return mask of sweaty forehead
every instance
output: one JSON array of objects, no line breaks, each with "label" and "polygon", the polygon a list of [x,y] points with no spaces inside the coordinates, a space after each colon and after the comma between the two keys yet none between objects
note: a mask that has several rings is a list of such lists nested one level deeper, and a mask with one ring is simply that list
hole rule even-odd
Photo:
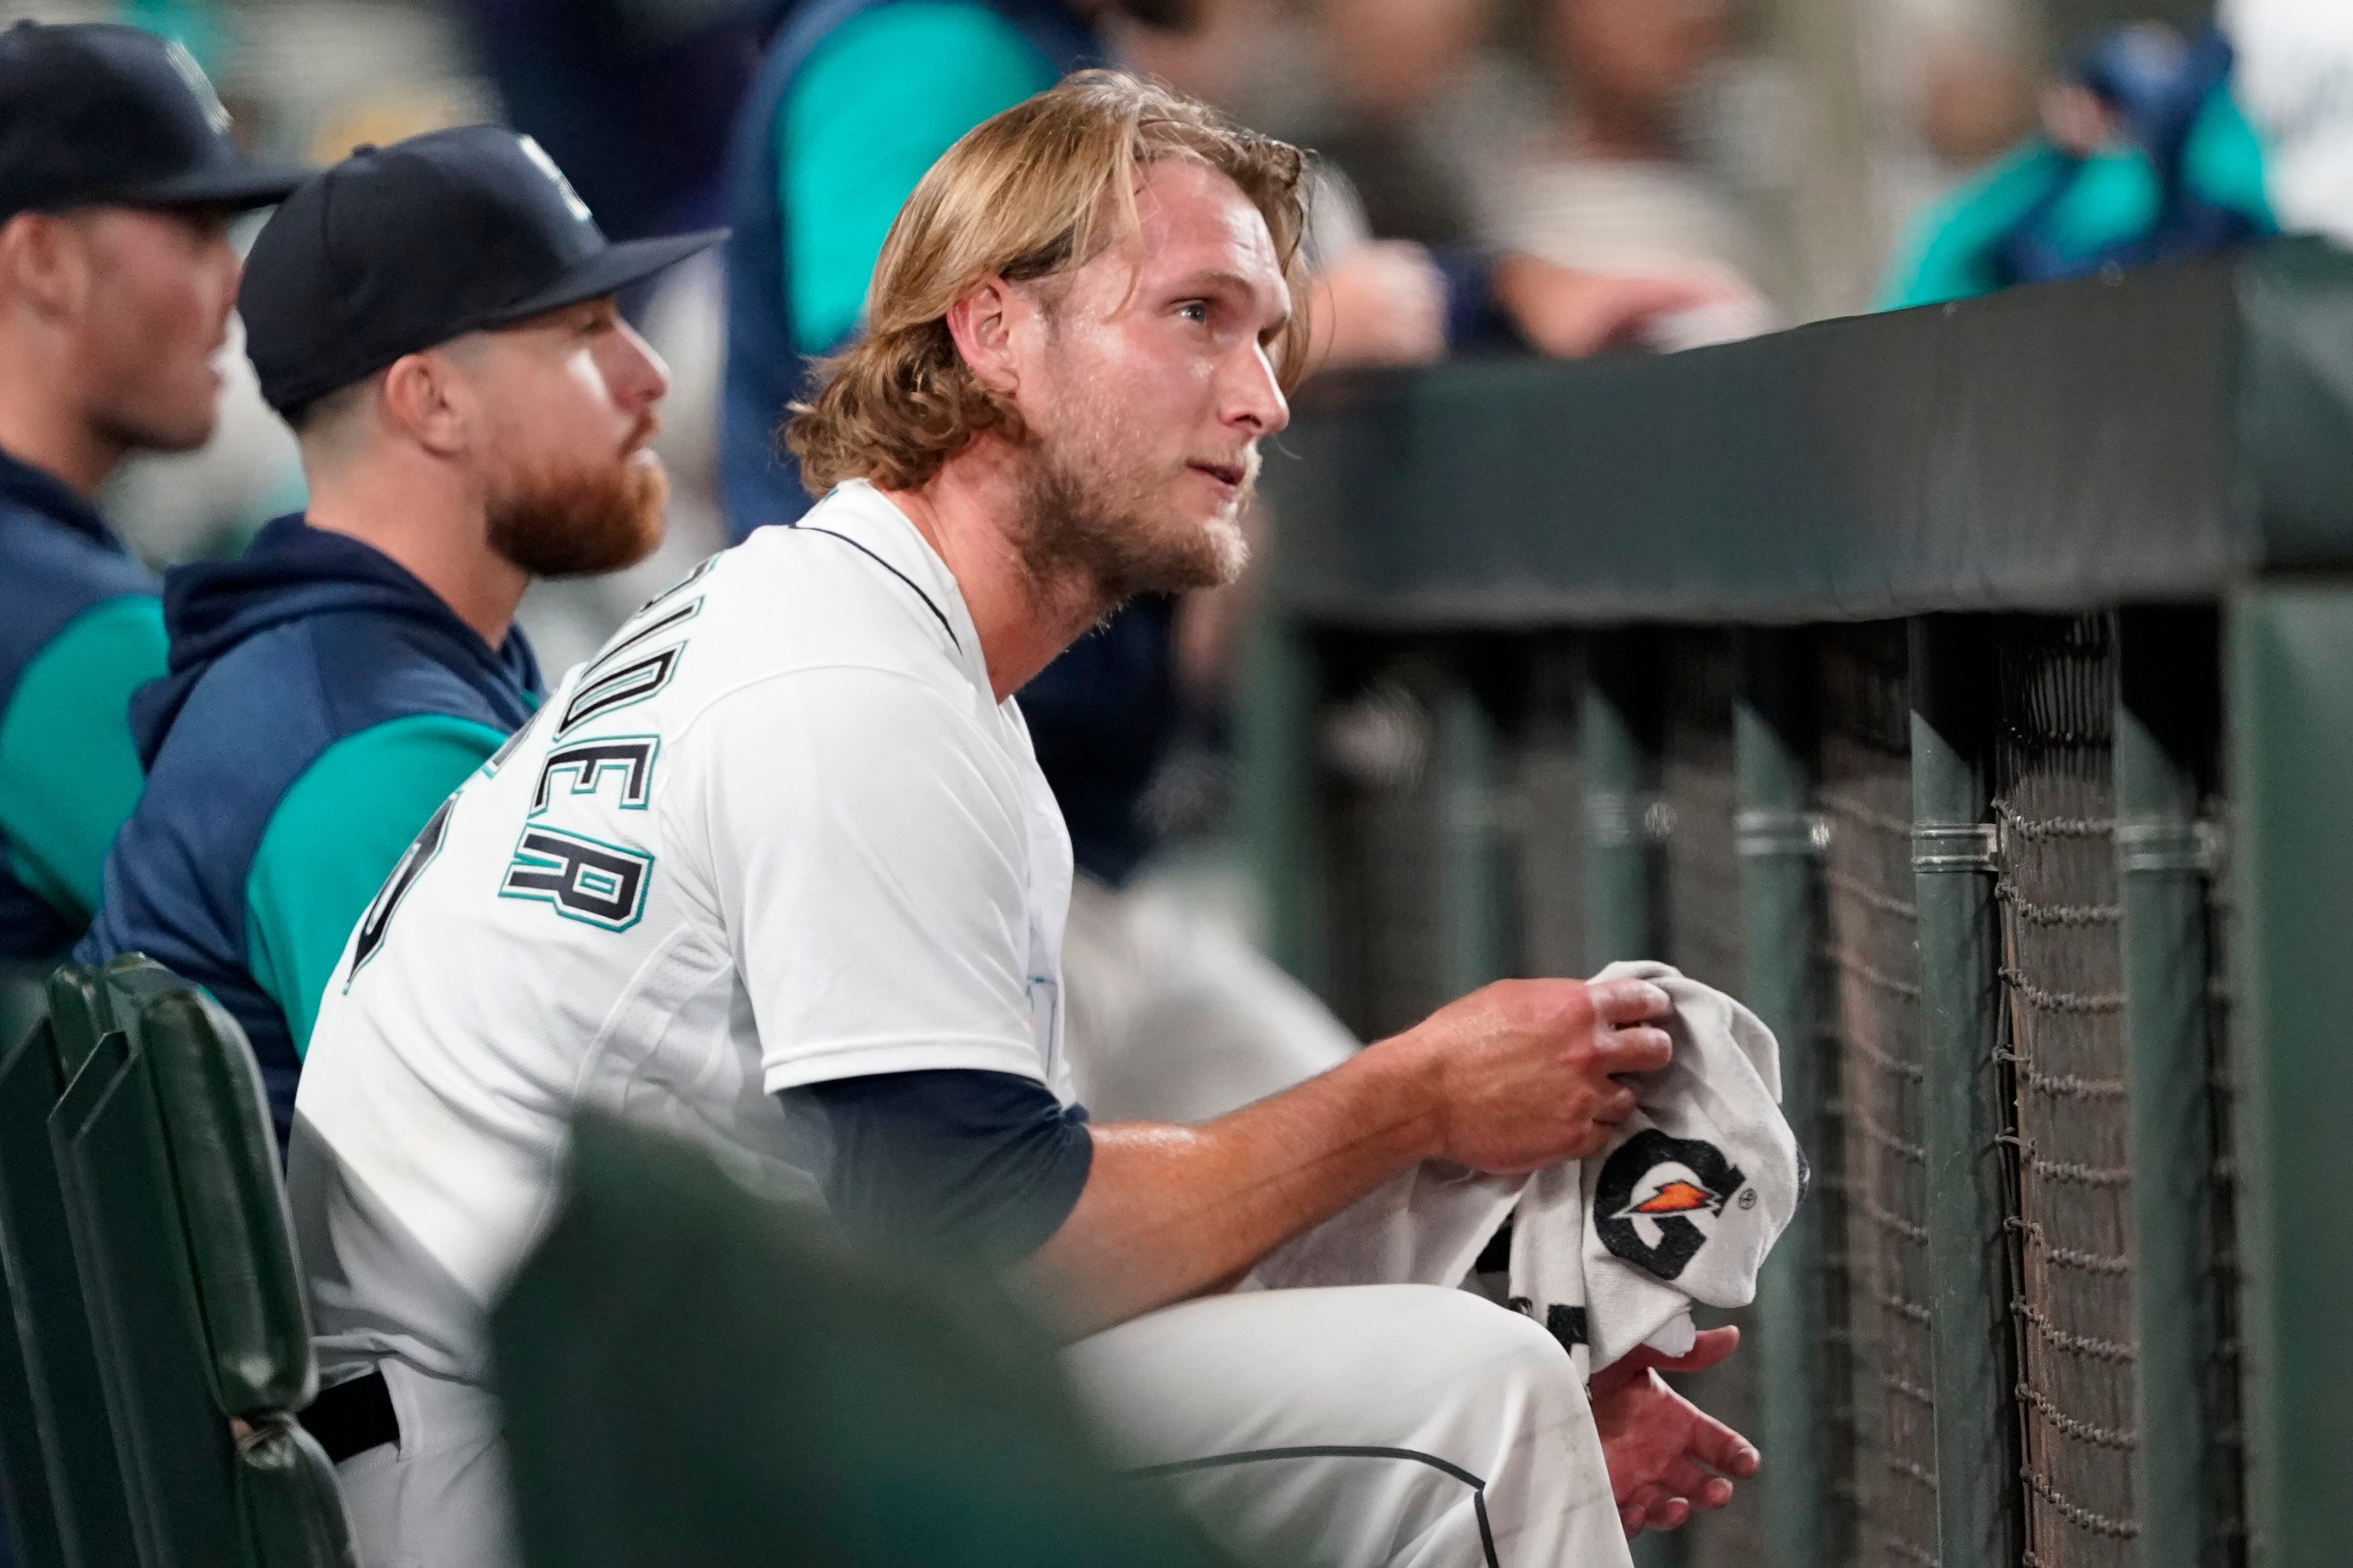
[{"label": "sweaty forehead", "polygon": [[1231,272],[1271,291],[1282,289],[1284,282],[1274,243],[1262,215],[1238,185],[1222,173],[1191,158],[1165,158],[1146,166],[1138,184],[1137,206],[1146,277],[1208,271]]}]

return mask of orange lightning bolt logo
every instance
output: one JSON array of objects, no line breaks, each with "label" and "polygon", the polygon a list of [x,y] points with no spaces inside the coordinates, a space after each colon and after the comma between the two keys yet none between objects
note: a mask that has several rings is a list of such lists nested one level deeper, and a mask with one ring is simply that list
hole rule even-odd
[{"label": "orange lightning bolt logo", "polygon": [[1714,1211],[1721,1209],[1721,1201],[1713,1194],[1689,1181],[1675,1179],[1663,1183],[1646,1199],[1621,1211],[1621,1215],[1653,1216],[1687,1214],[1704,1210]]}]

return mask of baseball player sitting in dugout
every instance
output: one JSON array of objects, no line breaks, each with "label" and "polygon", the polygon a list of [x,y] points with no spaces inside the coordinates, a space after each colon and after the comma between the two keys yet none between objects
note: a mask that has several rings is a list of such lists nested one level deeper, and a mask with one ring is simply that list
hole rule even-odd
[{"label": "baseball player sitting in dugout", "polygon": [[309,509],[268,523],[241,559],[175,568],[164,586],[170,673],[139,691],[131,715],[148,787],[109,855],[99,916],[74,956],[85,963],[139,950],[208,989],[239,1020],[259,1058],[282,1140],[317,1001],[359,915],[436,807],[525,720],[540,699],[540,671],[512,616],[532,577],[602,572],[638,562],[660,542],[667,479],[649,447],[667,370],[617,313],[616,290],[720,239],[716,232],[608,246],[570,185],[537,145],[500,128],[475,125],[360,151],[295,190],[254,243],[239,297],[263,395],[299,434]]},{"label": "baseball player sitting in dugout", "polygon": [[[1641,1352],[1584,1384],[1545,1329],[1471,1292],[1419,1284],[1227,1291],[1269,1251],[1425,1158],[1512,1173],[1594,1153],[1633,1101],[1613,1077],[1665,1064],[1667,997],[1650,982],[1512,981],[1487,987],[1301,1086],[1201,1125],[1092,1124],[1069,1098],[1058,961],[1072,870],[1069,840],[1010,694],[1127,595],[1229,581],[1261,441],[1283,428],[1304,331],[1293,310],[1303,155],[1121,75],[1085,73],[980,125],[939,159],[897,217],[873,278],[867,336],[831,363],[789,435],[821,501],[795,526],[762,529],[650,604],[560,688],[512,747],[463,785],[371,908],[326,990],[297,1105],[289,1180],[343,1454],[340,1473],[365,1562],[482,1568],[512,1561],[482,1316],[556,1203],[570,1117],[586,1103],[696,1135],[753,1175],[774,1162],[814,1170],[844,1227],[873,1247],[952,1247],[995,1260],[1066,1327],[1065,1368],[1126,1463],[1156,1467],[1207,1526],[1253,1562],[1621,1568],[1628,1533],[1725,1501],[1756,1451],[1668,1390]],[[1734,1335],[1704,1335],[1688,1365],[1720,1360]]]},{"label": "baseball player sitting in dugout", "polygon": [[91,503],[105,480],[133,450],[191,451],[211,438],[222,378],[214,363],[226,339],[240,265],[227,231],[237,212],[275,202],[301,181],[302,170],[249,163],[236,148],[227,111],[185,49],[128,26],[19,23],[0,35],[0,958],[54,963],[85,929],[97,903],[105,850],[140,795],[142,779],[126,714],[132,691],[165,669],[165,637],[153,575],[127,553]]}]

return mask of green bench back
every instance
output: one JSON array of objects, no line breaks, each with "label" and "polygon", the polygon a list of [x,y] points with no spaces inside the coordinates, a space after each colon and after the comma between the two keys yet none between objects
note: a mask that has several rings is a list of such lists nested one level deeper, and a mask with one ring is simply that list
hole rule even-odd
[{"label": "green bench back", "polygon": [[6,1497],[16,1551],[26,1568],[91,1568],[134,1562],[130,1508],[116,1461],[113,1437],[47,1124],[63,1089],[51,1024],[46,1017],[0,1060],[0,1271],[7,1285],[14,1355],[3,1355],[10,1385],[0,1395],[0,1460],[6,1468]]},{"label": "green bench back", "polygon": [[134,1562],[145,1568],[346,1568],[355,1561],[331,1464],[293,1417],[315,1393],[316,1374],[279,1164],[258,1068],[239,1027],[210,998],[142,956],[126,954],[99,971],[62,968],[50,983],[50,1037],[67,1084],[46,1124],[58,1182],[136,1556],[79,1557],[71,1568]]}]

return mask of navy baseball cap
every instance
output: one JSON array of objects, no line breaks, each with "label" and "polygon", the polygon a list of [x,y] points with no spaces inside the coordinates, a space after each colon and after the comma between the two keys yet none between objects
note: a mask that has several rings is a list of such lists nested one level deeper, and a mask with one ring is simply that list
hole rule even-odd
[{"label": "navy baseball cap", "polygon": [[361,146],[348,159],[313,175],[280,205],[247,257],[239,299],[248,352],[269,405],[286,415],[413,353],[471,331],[513,324],[549,310],[613,293],[725,238],[725,229],[619,243],[608,242],[567,180],[536,142],[498,126],[476,125],[427,133],[386,147]]},{"label": "navy baseball cap", "polygon": [[26,20],[0,32],[0,220],[24,211],[57,211],[87,205],[253,207],[277,201],[301,183],[306,170],[248,161],[229,136],[229,116],[194,58],[182,46],[133,27],[109,24],[45,25]]}]

